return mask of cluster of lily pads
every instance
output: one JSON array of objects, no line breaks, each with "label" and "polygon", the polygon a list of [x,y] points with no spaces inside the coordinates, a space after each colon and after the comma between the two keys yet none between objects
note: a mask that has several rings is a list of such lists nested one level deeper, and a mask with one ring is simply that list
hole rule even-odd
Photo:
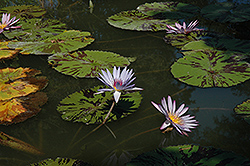
[{"label": "cluster of lily pads", "polygon": [[[82,49],[94,41],[90,33],[77,30],[68,30],[65,24],[59,21],[42,17],[47,12],[38,6],[22,6],[8,7],[0,9],[0,14],[3,14],[0,32],[3,36],[0,45],[0,59],[8,59],[19,53],[25,55],[47,55],[49,64],[56,70],[64,74],[82,78],[92,78],[96,77],[108,87],[99,86],[75,92],[59,102],[57,109],[64,120],[89,124],[102,124],[122,118],[136,111],[143,99],[139,91],[144,89],[135,87],[132,83],[135,79],[133,71],[126,68],[134,59],[124,57],[112,52]],[[187,27],[185,21],[182,26],[177,20],[190,18],[200,13],[205,17],[226,22],[232,18],[219,19],[218,16],[210,17],[209,12],[211,5],[200,10],[197,6],[176,2],[156,2],[142,4],[134,10],[124,11],[109,17],[107,21],[111,25],[125,29],[144,31],[151,31],[168,30],[164,40],[169,44],[178,48],[184,55],[171,66],[171,72],[175,78],[190,85],[202,87],[227,87],[235,85],[249,79],[250,73],[249,63],[243,60],[248,56],[248,49],[235,50],[230,45],[243,41],[212,33],[196,28],[198,20],[193,21]],[[46,87],[47,83],[46,77],[36,76],[40,71],[27,68],[7,69],[0,69],[1,91],[1,116],[1,124],[8,124],[20,122],[35,114],[40,110],[39,106],[43,105],[47,100],[46,94],[38,91]],[[164,96],[160,104],[152,103],[154,107],[167,118],[160,128],[162,130],[167,128],[171,125],[181,134],[185,135],[199,124],[192,115],[183,115],[189,110],[183,103],[177,110],[175,102],[168,95],[167,103]],[[150,155],[160,152],[165,159],[171,151],[181,158],[180,163],[188,163],[190,156],[216,150],[209,148],[205,148],[193,145],[181,145],[157,150]],[[57,158],[56,160],[48,159],[39,163],[58,163],[83,164],[81,161],[64,158]],[[147,159],[148,153],[132,160],[128,165],[138,165]],[[234,161],[239,160],[243,163],[250,163],[233,154],[227,153],[234,156]],[[156,159],[159,163],[178,161],[169,157],[169,161]],[[216,6],[216,11],[226,6]],[[6,133],[0,139],[0,143],[5,139]],[[12,139],[27,147],[25,143]],[[245,22],[248,17],[246,13],[245,19],[240,19]],[[229,8],[238,12],[238,8]],[[26,111],[31,109],[34,113],[30,115],[30,111]],[[11,146],[7,141],[4,145]],[[198,162],[189,164],[202,164]],[[248,13],[247,8],[242,7]],[[29,148],[35,151],[35,147]],[[125,67],[122,71],[120,67]]]}]

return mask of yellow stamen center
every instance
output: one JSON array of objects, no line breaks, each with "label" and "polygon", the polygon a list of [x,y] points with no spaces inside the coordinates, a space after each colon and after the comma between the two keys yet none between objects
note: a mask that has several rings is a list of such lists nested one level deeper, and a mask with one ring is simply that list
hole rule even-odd
[{"label": "yellow stamen center", "polygon": [[7,27],[7,24],[1,24],[0,27],[0,29],[5,29],[3,28]]},{"label": "yellow stamen center", "polygon": [[174,115],[170,114],[169,115],[170,120],[171,119],[173,123],[180,124],[180,125],[183,124],[182,119]]}]

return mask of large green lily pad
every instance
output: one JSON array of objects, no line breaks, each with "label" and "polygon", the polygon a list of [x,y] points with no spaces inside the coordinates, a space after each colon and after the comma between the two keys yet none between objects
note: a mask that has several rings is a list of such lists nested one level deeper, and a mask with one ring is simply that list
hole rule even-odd
[{"label": "large green lily pad", "polygon": [[179,145],[175,146],[171,146],[164,148],[159,148],[153,151],[147,152],[140,155],[130,161],[127,165],[128,166],[157,166],[155,165],[163,166],[161,165],[168,166],[168,165],[175,166],[185,165],[189,166],[200,165],[208,166],[223,165],[231,166],[238,165],[249,165],[250,163],[249,159],[243,157],[232,152],[229,152],[218,149],[216,149],[212,147],[203,147],[195,145]]},{"label": "large green lily pad", "polygon": [[226,2],[227,3],[222,3],[209,5],[203,8],[202,7],[201,13],[203,16],[211,20],[225,23],[226,22],[230,22],[234,23],[238,22],[242,22],[250,20],[250,5],[248,4],[241,4],[237,6],[234,5],[234,4]]},{"label": "large green lily pad", "polygon": [[50,37],[53,37],[61,33],[66,30],[66,24],[62,23],[61,22],[57,20],[49,19],[43,20],[45,19],[39,19],[35,18],[33,19],[26,19],[18,22],[22,26],[21,28],[10,31],[4,31],[4,34],[7,38],[12,39],[14,38],[18,40],[19,41],[39,41],[44,40]]},{"label": "large green lily pad", "polygon": [[156,16],[171,19],[180,19],[192,17],[200,10],[199,7],[193,5],[177,2],[156,2],[152,3],[146,3],[141,5],[137,7],[137,10],[149,16]]},{"label": "large green lily pad", "polygon": [[40,17],[46,13],[46,11],[45,9],[38,6],[28,5],[22,5],[20,6],[11,6],[5,7],[0,9],[0,14],[2,15],[4,13],[10,13],[12,18],[13,17],[16,16],[17,18],[24,19],[29,19],[37,17]]},{"label": "large green lily pad", "polygon": [[195,31],[191,32],[187,34],[169,34],[165,35],[164,40],[167,44],[170,44],[175,47],[180,48],[184,46],[186,44],[190,42],[195,41],[201,40],[208,37],[208,33],[203,31]]},{"label": "large green lily pad", "polygon": [[236,61],[230,56],[233,56],[222,51],[214,51],[194,51],[189,55],[184,56],[186,57],[181,58],[171,66],[171,71],[175,78],[181,81],[190,85],[202,87],[227,87],[231,86],[236,85],[249,79],[250,77],[250,68],[248,62]]},{"label": "large green lily pad", "polygon": [[65,53],[78,50],[80,48],[86,47],[86,46],[94,41],[95,40],[89,36],[92,35],[88,32],[82,32],[75,30],[68,30],[56,36],[48,38],[40,42],[10,42],[7,47],[21,49],[23,50],[19,53],[26,54],[47,55],[58,53]]},{"label": "large green lily pad", "polygon": [[84,162],[80,160],[68,158],[64,158],[58,157],[54,160],[50,158],[36,163],[30,164],[30,166],[91,166],[91,164]]},{"label": "large green lily pad", "polygon": [[207,51],[216,50],[216,48],[209,46],[206,44],[206,41],[200,40],[196,41],[193,41],[188,43],[181,48],[181,51],[182,49],[184,55],[189,55],[193,53],[193,52],[202,51]]},{"label": "large green lily pad", "polygon": [[113,66],[117,66],[124,67],[129,65],[130,63],[128,59],[128,58],[119,55],[111,52],[97,51],[91,51],[87,50],[85,51],[81,51],[75,52],[72,54],[69,53],[65,54],[60,53],[56,54],[53,55],[48,58],[48,62],[53,66],[53,68],[60,72],[64,74],[73,76],[74,77],[94,77],[99,76],[98,73],[101,72],[101,69],[105,70],[108,69],[112,71]]},{"label": "large green lily pad", "polygon": [[[61,101],[56,109],[63,115],[61,117],[65,120],[69,121],[78,122],[82,122],[86,124],[98,124],[102,123],[106,116],[113,102],[113,93],[107,92],[100,94],[94,95],[98,89],[104,88],[102,86],[98,86],[90,89],[81,90],[70,95]],[[114,107],[107,121],[108,122],[114,121],[118,119],[123,118],[136,111],[139,106],[141,102],[142,98],[139,92],[132,92],[134,93],[129,93],[122,95],[118,103]]]},{"label": "large green lily pad", "polygon": [[234,110],[236,113],[237,114],[242,116],[246,122],[250,124],[250,99],[248,99],[248,100],[244,102],[241,104],[237,105],[234,109]]},{"label": "large green lily pad", "polygon": [[118,28],[131,30],[144,31],[156,31],[168,29],[167,28],[166,24],[174,25],[175,20],[165,19],[157,19],[150,16],[144,14],[136,10],[132,10],[130,11],[123,11],[117,14],[110,16],[107,20],[109,24],[113,26]]}]

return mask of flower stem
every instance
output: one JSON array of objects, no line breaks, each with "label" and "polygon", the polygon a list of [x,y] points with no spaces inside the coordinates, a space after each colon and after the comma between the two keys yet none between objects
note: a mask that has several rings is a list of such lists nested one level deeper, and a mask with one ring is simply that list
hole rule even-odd
[{"label": "flower stem", "polygon": [[112,105],[109,111],[102,124],[106,124],[105,123],[107,120],[111,112],[112,111],[115,104],[115,101],[113,101]]}]

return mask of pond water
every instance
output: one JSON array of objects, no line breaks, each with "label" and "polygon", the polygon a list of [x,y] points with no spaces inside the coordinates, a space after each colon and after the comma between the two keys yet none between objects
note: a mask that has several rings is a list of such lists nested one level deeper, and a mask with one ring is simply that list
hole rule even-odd
[{"label": "pond water", "polygon": [[[89,88],[103,84],[97,79],[75,78],[61,74],[48,65],[47,56],[26,56],[20,55],[14,59],[0,63],[0,67],[29,67],[40,70],[49,80],[49,84],[43,91],[47,93],[49,99],[38,115],[20,123],[7,126],[0,126],[1,131],[30,144],[43,151],[45,155],[39,156],[12,149],[8,147],[0,146],[0,166],[27,165],[47,158],[66,157],[80,159],[95,165],[105,165],[112,160],[119,159],[114,165],[125,162],[142,153],[161,147],[191,143],[203,146],[211,146],[236,153],[250,158],[250,125],[234,113],[233,108],[250,97],[250,81],[228,88],[200,88],[187,85],[175,79],[170,71],[170,66],[181,56],[177,49],[165,43],[162,39],[166,31],[156,32],[141,32],[118,29],[109,25],[106,20],[111,15],[121,11],[135,9],[138,5],[148,2],[156,2],[151,0],[92,0],[94,4],[94,12],[89,14],[88,0],[68,0],[58,1],[54,0],[51,7],[50,1],[45,1],[43,5],[48,11],[46,17],[58,19],[67,24],[70,29],[75,29],[91,32],[96,41],[83,49],[111,51],[126,57],[134,57],[138,58],[129,67],[135,71],[136,81],[136,86],[145,88],[142,92],[143,100],[138,110],[130,116],[107,125],[117,137],[115,139],[107,128],[103,126],[89,136],[85,137],[96,125],[87,126],[82,123],[75,123],[62,120],[56,109],[59,102],[68,95],[85,88]],[[158,129],[166,118],[153,107],[150,101],[159,103],[162,97],[172,96],[179,106],[184,102],[190,109],[188,113],[194,115],[199,122],[199,126],[190,133],[188,137],[182,136],[174,130],[164,134]],[[200,27],[232,35],[232,29],[226,24],[214,24],[205,20],[200,20]],[[2,7],[17,4],[32,4],[39,5],[39,2],[30,2],[30,0],[4,0],[0,5]],[[205,0],[192,1],[192,4],[202,7],[208,4],[218,2]],[[189,3],[184,0],[179,2]],[[236,1],[243,4],[243,1]]]}]

